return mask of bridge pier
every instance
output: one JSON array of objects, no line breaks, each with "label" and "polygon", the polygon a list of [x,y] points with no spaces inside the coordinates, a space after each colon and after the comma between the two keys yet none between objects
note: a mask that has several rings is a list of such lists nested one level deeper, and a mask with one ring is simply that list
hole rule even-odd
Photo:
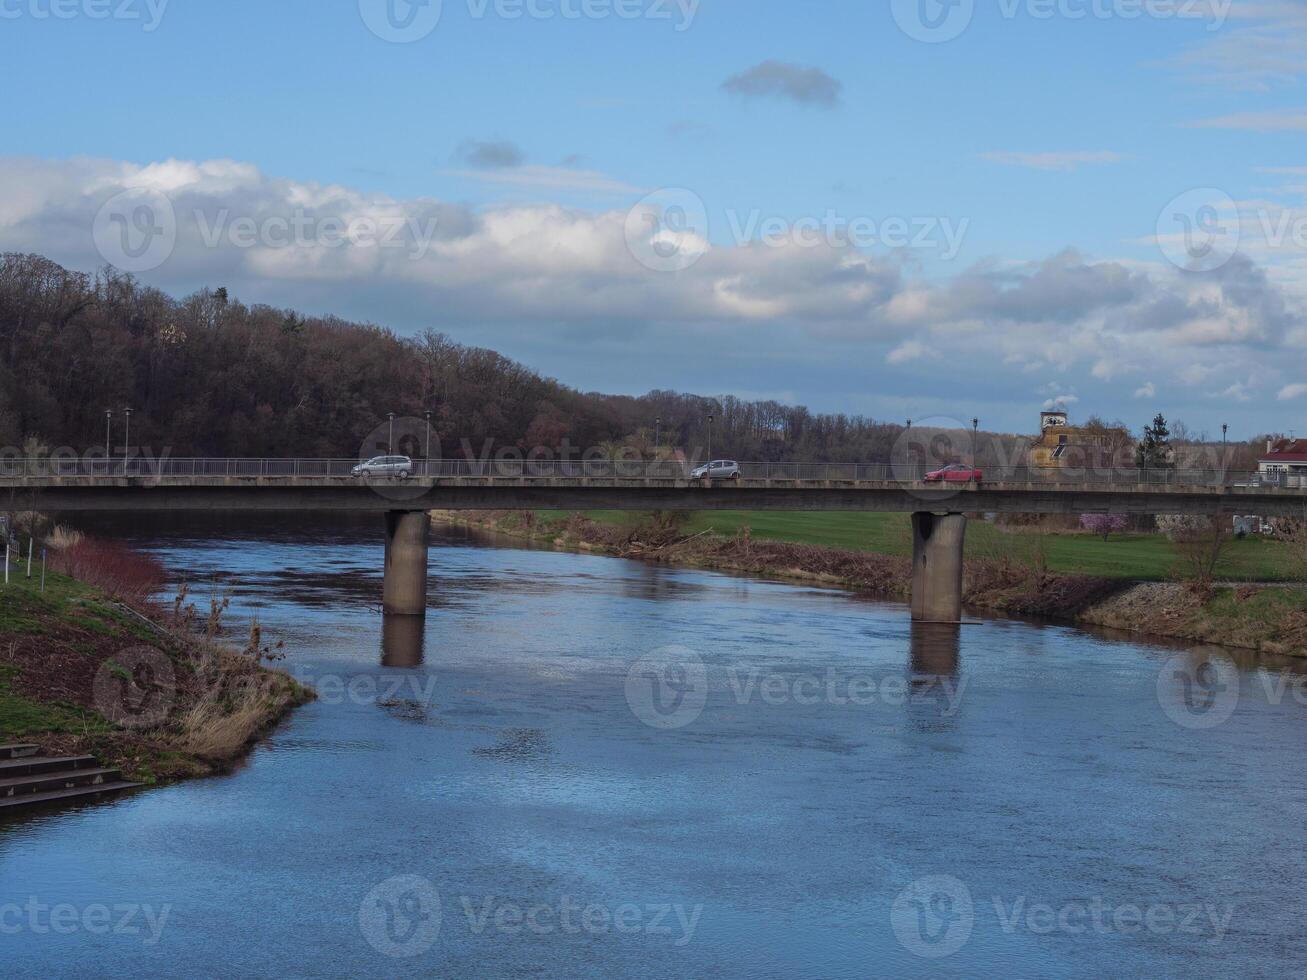
[{"label": "bridge pier", "polygon": [[427,512],[423,511],[388,511],[385,516],[386,532],[383,589],[383,612],[388,615],[425,616],[428,557],[428,538],[429,518]]},{"label": "bridge pier", "polygon": [[913,542],[913,573],[911,597],[911,613],[914,622],[955,623],[961,621],[963,581],[963,550],[966,528],[966,516],[960,513],[937,514],[929,512],[915,512],[912,516]]}]

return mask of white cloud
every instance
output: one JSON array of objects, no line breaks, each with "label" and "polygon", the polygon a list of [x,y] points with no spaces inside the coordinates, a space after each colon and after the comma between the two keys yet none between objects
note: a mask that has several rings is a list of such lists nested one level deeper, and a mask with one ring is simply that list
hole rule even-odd
[{"label": "white cloud", "polygon": [[1246,403],[1252,401],[1252,394],[1248,385],[1242,382],[1238,382],[1233,384],[1221,391],[1213,393],[1212,397]]},{"label": "white cloud", "polygon": [[[1148,371],[1202,386],[1220,365],[1221,377],[1261,378],[1263,386],[1289,382],[1280,373],[1307,351],[1307,323],[1301,303],[1243,254],[1212,274],[1185,274],[1169,266],[1088,259],[1071,249],[1038,261],[986,261],[946,277],[916,278],[897,258],[830,243],[819,247],[711,244],[690,229],[669,236],[667,226],[627,220],[636,194],[607,209],[570,208],[550,203],[475,209],[432,198],[399,199],[349,188],[266,176],[249,164],[230,161],[164,161],[144,166],[109,160],[37,160],[0,158],[0,249],[40,252],[70,267],[88,270],[106,264],[93,245],[92,228],[99,207],[126,187],[166,190],[177,216],[177,244],[169,259],[140,278],[175,293],[218,284],[260,301],[366,316],[381,323],[468,327],[495,324],[566,326],[570,337],[611,337],[657,325],[698,332],[753,326],[760,346],[782,329],[813,338],[809,360],[839,367],[888,348],[891,366],[928,358],[996,387],[1031,376],[1108,381],[1148,364]],[[295,216],[400,225],[400,248],[259,241],[237,248],[220,230],[242,218],[257,226]],[[653,244],[692,245],[698,261],[676,272],[652,271],[632,253],[650,251]],[[1040,392],[1040,398],[1079,397],[1067,384]],[[522,165],[477,172],[481,176],[536,172]],[[410,242],[414,228],[430,233]]]},{"label": "white cloud", "polygon": [[1148,382],[1136,389],[1133,396],[1137,399],[1150,399],[1156,397],[1156,387],[1152,382]]},{"label": "white cloud", "polygon": [[1061,395],[1056,397],[1047,399],[1043,404],[1042,408],[1047,411],[1052,410],[1065,409],[1077,404],[1081,399],[1075,395]]},{"label": "white cloud", "polygon": [[909,339],[901,343],[886,356],[887,363],[895,366],[934,355],[934,351],[919,341]]},{"label": "white cloud", "polygon": [[1293,383],[1285,386],[1278,393],[1278,400],[1283,401],[1289,401],[1307,395],[1307,383]]},{"label": "white cloud", "polygon": [[1116,151],[1094,151],[1040,152],[993,151],[980,154],[983,159],[998,163],[1021,166],[1033,169],[1049,171],[1072,171],[1085,164],[1108,163],[1116,163],[1125,159],[1123,155]]},{"label": "white cloud", "polygon": [[1193,122],[1187,125],[1191,128],[1222,129],[1261,132],[1307,130],[1307,109],[1294,111],[1270,111],[1237,113]]},{"label": "white cloud", "polygon": [[1192,386],[1201,384],[1215,372],[1215,368],[1202,364],[1195,363],[1183,367],[1178,373],[1178,377],[1184,384]]},{"label": "white cloud", "polygon": [[1307,74],[1307,7],[1293,0],[1236,0],[1229,9],[1230,18],[1242,26],[1223,25],[1219,33],[1193,45],[1179,55],[1168,60],[1169,64],[1193,81],[1215,84],[1228,88],[1263,91],[1292,86]]}]

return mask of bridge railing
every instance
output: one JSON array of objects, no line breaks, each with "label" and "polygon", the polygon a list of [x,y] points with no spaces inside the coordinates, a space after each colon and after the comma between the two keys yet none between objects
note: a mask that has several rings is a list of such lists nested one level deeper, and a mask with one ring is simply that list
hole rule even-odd
[{"label": "bridge railing", "polygon": [[[39,478],[95,479],[118,478],[329,479],[352,480],[359,459],[171,458],[95,459],[59,457],[23,459],[0,457],[0,481]],[[637,480],[682,481],[689,478],[696,464],[671,460],[649,461],[621,459],[552,460],[532,459],[462,460],[412,460],[409,476],[416,478],[447,479]],[[1156,469],[1010,466],[984,469],[983,482],[1054,485],[1241,487],[1275,486],[1307,489],[1307,478],[1284,474],[1269,478],[1254,473],[1201,469]],[[857,463],[741,462],[741,478],[751,482],[786,483],[863,483],[916,484],[939,466],[906,461],[889,463]]]}]

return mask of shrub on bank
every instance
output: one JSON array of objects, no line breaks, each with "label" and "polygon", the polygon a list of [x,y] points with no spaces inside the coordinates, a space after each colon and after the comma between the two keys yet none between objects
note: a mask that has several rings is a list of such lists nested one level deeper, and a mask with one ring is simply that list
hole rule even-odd
[{"label": "shrub on bank", "polygon": [[154,557],[137,552],[119,543],[86,537],[82,537],[67,547],[53,551],[49,556],[50,564],[53,569],[79,581],[93,586],[115,598],[139,604],[147,601],[161,588],[165,580],[165,571],[161,562]]}]

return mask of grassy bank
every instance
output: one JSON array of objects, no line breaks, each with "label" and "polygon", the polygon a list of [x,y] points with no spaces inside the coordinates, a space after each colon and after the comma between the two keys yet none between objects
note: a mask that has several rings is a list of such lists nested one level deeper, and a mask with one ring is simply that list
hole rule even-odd
[{"label": "grassy bank", "polygon": [[[1120,536],[1107,541],[1081,534],[1055,535],[1003,530],[974,521],[969,537],[965,600],[969,605],[1012,615],[1039,616],[1294,656],[1307,656],[1307,589],[1257,584],[1216,588],[1204,594],[1177,582],[1145,580],[1166,578],[1177,558],[1168,541],[1160,536]],[[674,521],[668,515],[541,512],[440,512],[437,521],[469,524],[560,547],[595,551],[632,558],[840,586],[893,599],[907,599],[910,591],[910,544],[907,521],[895,515],[715,514]],[[1238,541],[1218,574],[1231,579],[1286,580],[1294,574],[1292,555],[1275,541]]]},{"label": "grassy bank", "polygon": [[243,757],[261,734],[295,706],[311,699],[313,694],[284,673],[263,666],[253,657],[195,634],[185,617],[175,620],[163,610],[54,571],[47,571],[43,592],[38,573],[28,580],[23,567],[14,565],[7,586],[0,581],[0,742],[32,742],[48,754],[91,754],[136,781],[156,783],[225,771]]},{"label": "grassy bank", "polygon": [[[907,514],[754,512],[735,511],[711,513],[698,511],[688,515],[683,527],[688,535],[708,531],[731,538],[747,527],[755,540],[778,541],[907,557],[911,554],[910,518]],[[1065,532],[1044,534],[1042,542],[1049,570],[1058,574],[1084,575],[1140,581],[1166,581],[1172,578],[1178,555],[1170,540],[1159,534],[1114,534],[1106,541],[1094,534]],[[1284,543],[1259,537],[1231,541],[1216,575],[1222,580],[1244,582],[1281,582],[1299,579],[1303,572]],[[969,521],[966,551],[969,559],[988,559],[1009,553],[1025,559],[1036,546],[1032,532],[1007,530],[982,521]],[[648,518],[645,514],[613,511],[585,512],[587,519],[629,531]],[[542,524],[556,524],[567,521],[568,513],[543,511],[537,514]]]}]

